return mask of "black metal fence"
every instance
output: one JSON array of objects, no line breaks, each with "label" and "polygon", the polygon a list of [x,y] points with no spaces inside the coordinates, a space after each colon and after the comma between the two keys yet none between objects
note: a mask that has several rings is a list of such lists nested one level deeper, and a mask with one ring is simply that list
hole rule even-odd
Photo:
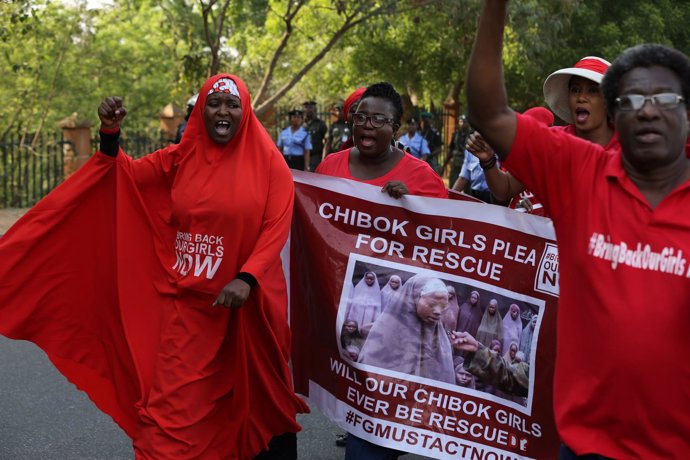
[{"label": "black metal fence", "polygon": [[[149,134],[145,132],[129,132],[123,130],[120,140],[120,146],[129,156],[136,159],[169,145],[174,141],[161,135]],[[91,139],[92,151],[95,152],[99,149],[100,138],[97,136]]]},{"label": "black metal fence", "polygon": [[[0,139],[0,208],[22,208],[31,207],[63,181],[70,170],[70,161],[75,155],[75,146],[58,131],[38,134],[18,133],[9,133]],[[132,133],[123,135],[121,142],[123,149],[133,157],[137,158],[169,144],[169,140],[159,137],[143,134]],[[98,150],[100,140],[96,137],[91,139],[92,152]]]},{"label": "black metal fence", "polygon": [[[9,133],[0,139],[0,208],[23,208],[32,206],[62,182],[70,170],[70,157],[74,156],[75,146],[64,138],[61,131],[36,134],[26,133]],[[121,145],[124,151],[135,159],[169,145],[171,141],[158,134],[153,134],[142,131],[126,131],[121,138]],[[287,109],[280,109],[276,112],[275,123],[268,129],[276,140],[281,129],[288,125]],[[434,114],[436,125],[446,144],[448,136],[443,134],[444,121],[451,115],[440,111]],[[90,140],[92,153],[99,149],[99,139],[97,135]],[[320,112],[316,114],[330,126],[331,121],[328,112]],[[447,149],[445,144],[437,161],[440,165],[444,164]]]},{"label": "black metal fence", "polygon": [[33,205],[64,180],[64,148],[67,143],[63,139],[61,133],[51,133],[38,135],[10,133],[0,139],[0,207],[28,207]]}]

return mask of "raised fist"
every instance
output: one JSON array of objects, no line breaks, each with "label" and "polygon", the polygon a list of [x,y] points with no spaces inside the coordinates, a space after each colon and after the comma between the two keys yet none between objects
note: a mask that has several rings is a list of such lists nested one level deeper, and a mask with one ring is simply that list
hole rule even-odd
[{"label": "raised fist", "polygon": [[101,124],[101,127],[110,130],[114,130],[119,129],[121,121],[127,114],[127,110],[122,104],[122,98],[115,96],[111,96],[105,98],[101,103],[98,109],[98,113]]}]

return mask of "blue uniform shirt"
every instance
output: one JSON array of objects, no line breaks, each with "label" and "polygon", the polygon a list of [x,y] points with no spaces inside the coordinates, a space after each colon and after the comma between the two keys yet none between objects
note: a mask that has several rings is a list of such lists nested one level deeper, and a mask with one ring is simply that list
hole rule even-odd
[{"label": "blue uniform shirt", "polygon": [[464,160],[460,174],[460,176],[470,182],[470,187],[472,190],[483,191],[488,191],[489,189],[484,173],[480,165],[479,159],[473,154],[466,150]]},{"label": "blue uniform shirt", "polygon": [[417,158],[420,158],[424,155],[429,155],[430,151],[427,140],[417,131],[411,139],[407,133],[406,133],[401,136],[398,140],[402,145],[408,148],[411,154]]},{"label": "blue uniform shirt", "polygon": [[305,150],[312,150],[311,140],[308,132],[302,127],[293,133],[290,127],[286,127],[280,134],[277,144],[278,148],[282,151],[283,155],[288,156],[304,156]]}]

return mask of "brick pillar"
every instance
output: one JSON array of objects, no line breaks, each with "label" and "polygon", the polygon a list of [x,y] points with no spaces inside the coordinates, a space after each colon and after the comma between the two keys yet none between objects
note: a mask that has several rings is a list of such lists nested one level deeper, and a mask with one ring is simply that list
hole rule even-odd
[{"label": "brick pillar", "polygon": [[[451,98],[445,100],[443,105],[444,109],[443,124],[444,122],[444,143],[446,155],[450,154],[447,147],[450,143],[453,135],[457,126],[457,118],[459,114],[459,103]],[[442,177],[447,178],[450,173],[450,169],[442,172]]]},{"label": "brick pillar", "polygon": [[91,124],[88,120],[79,120],[76,112],[68,117],[58,122],[58,126],[62,131],[64,143],[63,142],[64,176],[65,178],[74,172],[89,159],[92,154],[91,139],[91,134],[90,130]]},{"label": "brick pillar", "polygon": [[184,119],[185,113],[181,108],[171,103],[163,108],[159,113],[160,123],[160,127],[163,138],[172,141],[175,139],[178,127]]}]

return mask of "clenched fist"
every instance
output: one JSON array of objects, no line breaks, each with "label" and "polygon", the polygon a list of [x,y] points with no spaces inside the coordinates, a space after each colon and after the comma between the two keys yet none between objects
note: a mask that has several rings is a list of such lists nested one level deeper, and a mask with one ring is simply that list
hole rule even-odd
[{"label": "clenched fist", "polygon": [[122,104],[122,98],[115,96],[111,96],[105,98],[101,103],[98,109],[98,113],[101,124],[101,128],[104,128],[108,130],[115,130],[119,129],[121,121],[127,114],[127,110]]}]

